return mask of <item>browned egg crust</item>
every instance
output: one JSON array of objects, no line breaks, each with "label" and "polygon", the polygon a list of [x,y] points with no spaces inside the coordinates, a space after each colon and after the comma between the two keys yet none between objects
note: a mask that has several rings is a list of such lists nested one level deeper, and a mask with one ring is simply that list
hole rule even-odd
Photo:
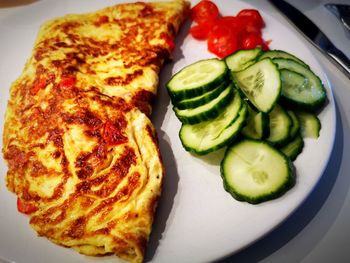
[{"label": "browned egg crust", "polygon": [[142,262],[155,211],[160,194],[164,171],[157,142],[156,132],[149,118],[151,111],[151,101],[155,96],[158,84],[158,75],[164,60],[168,59],[174,47],[174,38],[189,11],[189,3],[180,1],[165,2],[121,4],[92,13],[76,15],[67,15],[47,22],[41,27],[31,56],[28,60],[21,75],[12,85],[5,120],[3,143],[3,155],[8,164],[7,187],[18,196],[22,212],[29,214],[31,226],[41,235],[60,245],[71,247],[86,255],[100,255],[113,253],[129,261]]}]

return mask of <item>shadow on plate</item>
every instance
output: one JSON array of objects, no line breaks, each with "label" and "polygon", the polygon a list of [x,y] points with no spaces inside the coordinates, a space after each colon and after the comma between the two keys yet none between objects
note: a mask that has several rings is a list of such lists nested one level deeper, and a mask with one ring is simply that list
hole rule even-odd
[{"label": "shadow on plate", "polygon": [[0,8],[4,8],[15,7],[24,5],[28,5],[38,1],[39,0],[0,0]]},{"label": "shadow on plate", "polygon": [[[159,146],[165,169],[165,174],[163,184],[162,195],[159,201],[156,215],[154,220],[152,232],[149,241],[147,251],[145,258],[145,262],[151,261],[155,254],[164,233],[169,216],[173,207],[174,201],[178,188],[179,177],[177,169],[176,160],[171,147],[168,135],[162,130],[162,126],[170,101],[165,85],[167,81],[171,78],[174,64],[173,62],[177,61],[183,58],[183,53],[179,48],[175,48],[173,56],[174,58],[172,62],[165,65],[161,71],[158,92],[153,108],[152,122],[154,123],[158,134]],[[188,33],[190,22],[186,21],[182,27],[176,39],[177,46],[180,47]]]},{"label": "shadow on plate", "polygon": [[[218,262],[220,263],[239,262],[243,262],[247,263],[254,262],[259,262],[280,249],[296,236],[309,224],[322,208],[330,194],[338,177],[342,158],[343,158],[344,144],[343,124],[340,117],[340,112],[335,102],[337,119],[336,131],[334,147],[332,151],[330,159],[323,175],[313,191],[297,210],[279,226],[267,235],[246,248]],[[343,204],[338,200],[335,206],[333,204],[331,210],[327,212],[327,218],[322,227],[318,227],[318,234],[311,237],[310,241],[307,246],[299,253],[309,253],[329,230]],[[337,193],[344,201],[349,185],[348,181],[346,184],[342,184],[343,191]],[[304,255],[298,254],[302,257]]]}]

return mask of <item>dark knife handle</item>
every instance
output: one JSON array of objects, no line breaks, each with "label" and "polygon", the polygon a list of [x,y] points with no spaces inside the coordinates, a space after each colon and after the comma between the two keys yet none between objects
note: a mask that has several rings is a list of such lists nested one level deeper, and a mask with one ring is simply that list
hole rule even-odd
[{"label": "dark knife handle", "polygon": [[350,79],[350,61],[344,53],[335,47],[328,50],[327,53],[334,61],[336,66],[338,66]]}]

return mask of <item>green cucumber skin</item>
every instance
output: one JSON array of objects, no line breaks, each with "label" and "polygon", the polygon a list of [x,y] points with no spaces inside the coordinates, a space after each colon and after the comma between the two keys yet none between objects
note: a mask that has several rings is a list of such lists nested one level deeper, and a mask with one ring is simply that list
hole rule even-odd
[{"label": "green cucumber skin", "polygon": [[[243,70],[256,62],[258,57],[260,56],[263,51],[262,51],[261,47],[256,48],[247,50],[243,50],[241,49],[228,56],[224,58],[224,60],[227,66],[230,70],[231,71],[236,72],[242,70]],[[246,53],[249,55],[249,59],[246,58],[248,57],[243,57],[247,59],[243,64],[239,62],[238,63],[241,67],[236,69],[232,68],[232,64],[231,61],[232,59],[236,59],[242,54]]]},{"label": "green cucumber skin", "polygon": [[270,130],[269,126],[270,126],[268,114],[264,113],[263,112],[264,117],[262,118],[265,118],[265,123],[264,121],[265,125],[263,127],[263,131],[262,138],[260,139],[264,139],[268,138],[270,134]]},{"label": "green cucumber skin", "polygon": [[194,124],[212,119],[218,116],[230,102],[232,99],[234,94],[232,86],[229,86],[230,90],[229,94],[221,100],[212,108],[199,114],[191,116],[183,116],[179,114],[179,113],[175,107],[173,109],[175,113],[175,114],[178,118],[183,124]]},{"label": "green cucumber skin", "polygon": [[270,51],[266,51],[259,55],[260,56],[256,59],[259,60],[261,60],[267,57],[272,59],[277,58],[290,59],[295,61],[307,68],[310,69],[309,65],[308,65],[303,61],[296,56],[292,54],[282,50],[268,50]]},{"label": "green cucumber skin", "polygon": [[[308,112],[304,112],[299,111],[295,112],[298,119],[300,123],[300,129],[301,135],[305,138],[307,137],[317,139],[320,135],[320,133],[322,126],[320,121],[316,114]],[[307,124],[306,122],[309,118],[312,122]]]},{"label": "green cucumber skin", "polygon": [[198,87],[197,89],[185,90],[180,91],[175,93],[172,93],[167,87],[168,93],[172,101],[176,103],[176,101],[178,101],[191,98],[202,95],[204,93],[212,90],[223,82],[225,82],[228,78],[228,69],[227,72],[224,76],[219,77],[208,85]]},{"label": "green cucumber skin", "polygon": [[[268,137],[270,132],[269,125],[269,115],[263,112],[257,112],[251,107],[249,103],[246,103],[249,110],[248,111],[248,116],[247,120],[246,125],[242,130],[242,134],[244,137],[258,140],[259,139],[263,139]],[[261,119],[262,117],[261,124],[262,125],[261,128],[262,132],[260,136],[259,135],[255,136],[254,132],[251,132],[251,128],[249,125],[251,120],[255,127],[254,120],[251,119],[252,116],[251,115],[252,112],[257,114],[261,114]],[[253,116],[256,117],[256,116],[257,115]]]},{"label": "green cucumber skin", "polygon": [[[186,67],[182,69],[178,72],[166,83],[166,87],[169,95],[171,99],[174,104],[178,101],[191,98],[202,95],[204,93],[210,91],[214,89],[223,82],[227,81],[229,78],[229,70],[226,65],[224,73],[220,75],[215,79],[209,83],[205,85],[199,86],[195,88],[182,90],[175,91],[171,89],[170,83],[173,78],[182,71],[187,69],[186,68],[188,67]],[[202,62],[200,61],[199,61],[195,63]]]},{"label": "green cucumber skin", "polygon": [[279,102],[284,108],[302,111],[313,112],[315,113],[318,112],[325,106],[327,102],[327,98],[320,100],[316,103],[312,104],[307,104],[294,101],[287,98],[283,96],[281,96]]},{"label": "green cucumber skin", "polygon": [[[255,108],[259,111],[266,113],[269,113],[277,102],[279,100],[281,92],[282,84],[280,80],[280,72],[278,68],[278,65],[272,62],[274,61],[269,58],[264,58],[266,59],[262,60],[255,63],[243,70],[238,72],[231,72],[234,84],[239,88],[244,95],[243,97],[247,98],[249,101],[253,106],[253,108]],[[261,108],[261,105],[257,105],[257,100],[253,97],[246,93],[246,89],[244,85],[239,81],[239,75],[240,75],[253,67],[258,63],[264,63],[262,62],[265,60],[265,63],[269,62],[271,66],[277,72],[275,73],[279,75],[277,79],[279,80],[275,91],[275,96],[273,100],[271,102],[268,107]]]},{"label": "green cucumber skin", "polygon": [[298,118],[294,112],[295,111],[289,110],[287,110],[287,112],[290,117],[292,121],[292,125],[290,131],[290,137],[291,141],[293,139],[299,134],[300,130],[300,123]]},{"label": "green cucumber skin", "polygon": [[312,112],[316,111],[324,105],[326,100],[326,97],[319,100],[311,104],[311,103],[304,102],[288,96],[284,93],[286,83],[283,78],[284,72],[289,71],[296,74],[301,75],[304,77],[302,74],[286,69],[282,69],[281,71],[280,69],[281,75],[282,87],[280,99],[280,103],[285,107],[291,109],[308,111]]},{"label": "green cucumber skin", "polygon": [[199,96],[194,97],[190,99],[187,99],[173,102],[174,106],[179,109],[188,109],[193,108],[204,105],[205,104],[216,98],[227,86],[229,82],[227,81],[223,81],[225,82],[220,83],[220,85],[214,89],[203,94],[207,95],[200,98],[199,97]]},{"label": "green cucumber skin", "polygon": [[186,151],[202,156],[220,149],[228,145],[229,145],[237,139],[240,135],[241,130],[244,126],[246,122],[247,110],[246,105],[242,102],[242,107],[238,115],[226,129],[230,127],[232,125],[237,121],[239,121],[240,122],[238,127],[235,133],[231,134],[231,136],[227,138],[220,143],[214,146],[209,149],[203,150],[199,150],[195,148],[187,146],[187,145],[182,142],[182,136],[184,136],[182,133],[182,129],[180,129],[179,136],[182,143],[182,145]]},{"label": "green cucumber skin", "polygon": [[295,161],[298,156],[302,151],[304,147],[304,141],[300,133],[296,135],[294,139],[285,145],[280,148],[280,151],[284,153],[285,155],[289,157],[291,161]]},{"label": "green cucumber skin", "polygon": [[[316,83],[319,87],[319,89],[322,94],[322,96],[320,97],[312,103],[305,103],[300,101],[296,101],[286,97],[281,94],[280,98],[281,104],[288,108],[302,110],[311,112],[315,112],[321,109],[325,104],[327,100],[327,95],[326,90],[321,80],[310,68],[305,68],[305,71],[309,71],[311,76],[315,79]],[[295,63],[302,67],[304,66],[295,61],[290,59],[282,59],[276,58],[272,60],[272,61],[277,64],[279,69],[281,70],[285,69],[296,72],[297,73],[306,76],[304,77],[308,77],[303,74],[303,72],[299,72],[294,68],[293,67],[293,63],[295,66]],[[283,67],[281,64],[282,61],[285,65]],[[283,83],[281,80],[282,84],[282,88],[281,88],[283,91]],[[286,65],[287,62],[287,67]]]},{"label": "green cucumber skin", "polygon": [[270,131],[270,136],[266,138],[266,141],[270,143],[271,145],[276,146],[280,146],[285,144],[290,140],[290,131],[292,126],[292,121],[291,117],[290,117],[285,109],[278,104],[276,104],[276,108],[277,106],[281,112],[285,115],[285,117],[289,119],[289,123],[287,129],[289,132],[286,136],[283,137],[278,140],[272,140],[271,137],[271,128],[269,129]]},{"label": "green cucumber skin", "polygon": [[[252,204],[257,204],[279,198],[283,195],[294,186],[296,182],[296,178],[294,170],[295,170],[294,166],[291,160],[286,155],[275,148],[265,141],[263,140],[244,139],[228,147],[226,151],[223,159],[220,166],[220,173],[223,180],[223,185],[225,190],[234,198],[238,201],[245,202]],[[287,165],[288,170],[288,174],[287,179],[284,184],[280,188],[273,192],[268,193],[265,195],[257,197],[251,197],[242,195],[230,187],[228,182],[226,181],[224,168],[226,157],[231,149],[236,145],[245,141],[253,141],[265,144],[273,148],[273,150],[280,152],[285,158],[284,159]]]}]

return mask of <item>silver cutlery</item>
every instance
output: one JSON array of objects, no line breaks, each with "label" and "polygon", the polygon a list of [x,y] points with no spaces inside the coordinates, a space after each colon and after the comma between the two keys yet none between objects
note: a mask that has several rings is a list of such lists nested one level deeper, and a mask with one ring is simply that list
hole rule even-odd
[{"label": "silver cutlery", "polygon": [[350,61],[348,57],[334,45],[324,33],[308,18],[301,12],[293,6],[285,1],[281,0],[269,0],[269,2],[273,4],[306,38],[307,39],[324,54],[328,57],[331,62],[336,66],[350,79]]},{"label": "silver cutlery", "polygon": [[328,3],[324,5],[324,6],[336,16],[342,23],[346,29],[350,32],[350,5],[338,4]]}]

